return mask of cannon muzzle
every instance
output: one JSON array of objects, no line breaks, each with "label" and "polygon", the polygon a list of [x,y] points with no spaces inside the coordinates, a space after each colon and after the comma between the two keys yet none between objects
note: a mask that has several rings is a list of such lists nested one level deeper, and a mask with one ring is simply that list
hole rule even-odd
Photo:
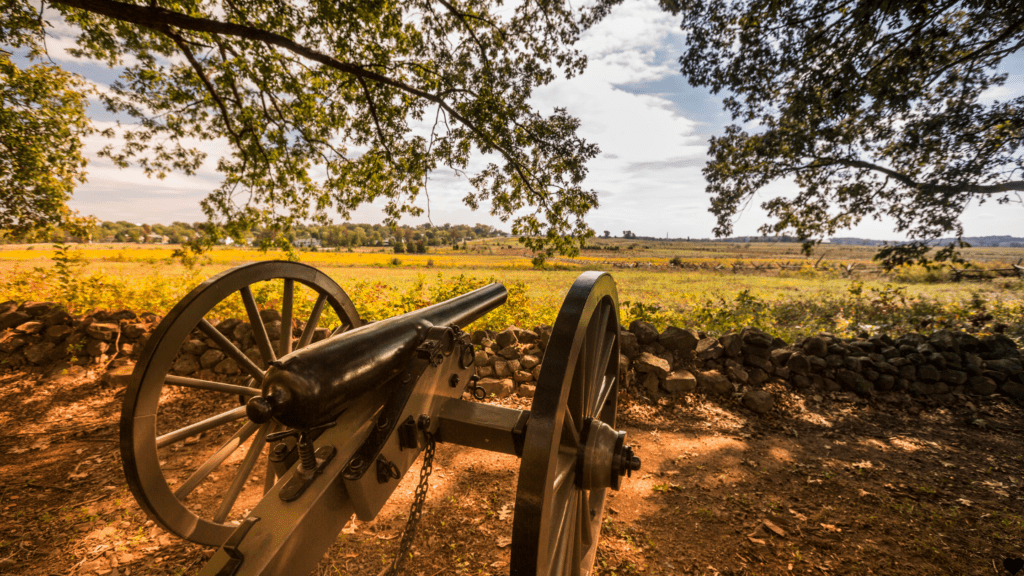
[{"label": "cannon muzzle", "polygon": [[507,292],[503,285],[495,283],[426,308],[357,328],[291,353],[274,362],[267,370],[263,385],[263,394],[250,400],[246,412],[250,419],[259,423],[274,418],[286,426],[302,430],[334,419],[355,399],[393,378],[406,368],[429,330],[434,327],[455,325],[462,328],[506,302]]}]

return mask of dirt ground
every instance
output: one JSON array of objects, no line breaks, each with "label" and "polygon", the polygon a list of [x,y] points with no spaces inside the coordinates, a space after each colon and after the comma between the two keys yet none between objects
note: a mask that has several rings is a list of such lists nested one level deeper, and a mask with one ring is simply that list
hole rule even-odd
[{"label": "dirt ground", "polygon": [[[776,389],[780,402],[771,416],[756,416],[731,399],[711,402],[696,396],[656,406],[624,401],[619,418],[643,463],[643,469],[607,501],[595,574],[834,574],[1009,575],[1024,552],[1024,410],[1001,397],[963,398],[955,405],[931,405],[899,394],[866,400],[845,394],[797,395]],[[113,574],[194,574],[212,551],[165,534],[136,507],[120,468],[117,422],[123,390],[103,383],[93,371],[0,373],[0,573],[32,575]],[[438,449],[423,519],[405,574],[423,576],[446,574],[507,574],[518,462],[516,458],[442,445]],[[418,473],[409,473],[377,521],[349,524],[316,573],[377,576],[396,551]],[[503,402],[528,409],[530,400],[513,398]]]}]

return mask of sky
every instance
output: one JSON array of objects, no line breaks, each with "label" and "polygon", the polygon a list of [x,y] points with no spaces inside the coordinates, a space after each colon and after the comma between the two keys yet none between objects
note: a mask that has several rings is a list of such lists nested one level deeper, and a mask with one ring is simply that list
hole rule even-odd
[{"label": "sky", "polygon": [[[601,23],[584,33],[578,46],[590,59],[586,72],[570,80],[560,79],[534,92],[533,105],[544,115],[560,106],[581,120],[579,135],[599,146],[602,153],[588,164],[590,172],[584,186],[597,191],[600,205],[585,220],[600,235],[607,229],[615,237],[627,229],[640,236],[683,238],[710,238],[715,223],[701,170],[705,164],[709,137],[722,133],[731,120],[721,107],[722,95],[713,95],[706,89],[689,87],[676,62],[685,49],[685,37],[676,18],[660,10],[655,0],[631,0],[620,5]],[[163,180],[147,178],[139,169],[120,169],[95,154],[111,141],[96,134],[88,139],[88,182],[76,189],[71,207],[104,220],[125,220],[141,223],[195,222],[205,220],[198,202],[219,184],[220,176],[215,172],[218,143],[202,143],[212,154],[196,176],[172,174]],[[473,212],[461,200],[470,188],[467,182],[441,170],[431,176],[429,187],[431,221],[436,225],[447,223],[486,223],[508,231],[509,225],[488,214],[486,205]],[[969,206],[962,219],[966,236],[1007,235],[1024,236],[1024,208],[1019,205],[1000,206],[991,201],[981,206]],[[66,30],[57,29],[57,37],[49,41],[50,56],[63,66],[101,84],[111,84],[115,74],[100,65],[78,61],[63,52],[73,43]],[[735,236],[752,235],[769,219],[757,205],[778,194],[793,193],[794,186],[778,182],[762,190],[735,222]],[[1003,67],[1010,76],[1007,84],[986,97],[1005,99],[1024,94],[1024,57],[1018,54]],[[839,232],[838,236],[901,240],[890,222],[865,221],[852,230]],[[379,223],[384,217],[379,205],[357,208],[350,221],[360,223]],[[90,115],[100,129],[113,125],[113,119],[97,104],[90,107]],[[403,224],[417,225],[427,221],[425,217],[402,219]],[[418,202],[426,209],[426,198],[422,194]]]}]

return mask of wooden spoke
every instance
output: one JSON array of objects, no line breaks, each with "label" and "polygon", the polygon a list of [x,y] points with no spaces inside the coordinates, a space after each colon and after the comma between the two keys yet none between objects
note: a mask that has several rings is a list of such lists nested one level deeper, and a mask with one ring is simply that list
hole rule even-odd
[{"label": "wooden spoke", "polygon": [[553,485],[556,492],[560,490],[567,482],[571,485],[575,476],[576,466],[576,451],[562,447],[556,456],[556,473]]},{"label": "wooden spoke", "polygon": [[328,296],[324,293],[320,293],[317,300],[314,305],[309,318],[305,325],[296,348],[301,349],[308,345],[311,341],[318,324],[321,314]]},{"label": "wooden spoke", "polygon": [[590,363],[588,370],[589,376],[585,410],[586,415],[592,417],[597,409],[595,405],[597,398],[599,386],[608,365],[608,358],[605,354],[609,354],[614,344],[614,339],[609,337],[607,326],[611,310],[610,306],[602,305],[598,323],[592,325],[595,329],[592,339],[591,356],[587,359]]},{"label": "wooden spoke", "polygon": [[266,435],[273,422],[264,423],[254,438],[243,460],[214,517],[214,522],[221,523],[225,521],[261,455],[266,442]]},{"label": "wooden spoke", "polygon": [[571,561],[572,549],[571,545],[574,534],[575,514],[577,503],[578,491],[572,488],[568,497],[564,499],[565,507],[553,519],[558,527],[555,542],[555,555],[551,564],[552,568],[559,567],[556,574],[564,574],[567,562]]},{"label": "wooden spoke", "polygon": [[294,280],[290,279],[285,279],[282,300],[282,315],[281,330],[279,346],[281,356],[286,355],[292,351],[292,332],[293,312],[294,290]]},{"label": "wooden spoke", "polygon": [[269,363],[276,360],[276,356],[273,350],[263,321],[255,299],[249,286],[245,286],[239,291],[241,295],[253,332],[253,338],[260,352],[264,362],[269,365]]},{"label": "wooden spoke", "polygon": [[169,385],[200,389],[239,395],[248,397],[259,395],[261,392],[259,388],[252,388],[238,385],[172,375],[167,375],[164,382]]},{"label": "wooden spoke", "polygon": [[568,439],[568,446],[574,449],[580,448],[580,436],[582,421],[578,427],[567,405],[565,412],[561,437],[561,444],[565,446]]},{"label": "wooden spoke", "polygon": [[345,332],[352,327],[351,324],[343,323],[333,331],[331,335],[332,337]]},{"label": "wooden spoke", "polygon": [[604,348],[599,356],[598,366],[601,366],[597,372],[599,380],[594,386],[594,392],[595,400],[586,414],[590,417],[595,417],[600,413],[607,401],[612,388],[617,380],[618,374],[607,375],[606,371],[614,348],[614,339],[608,339],[604,344]]},{"label": "wooden spoke", "polygon": [[183,502],[194,489],[215,469],[234,453],[257,429],[258,425],[252,422],[247,422],[230,438],[180,486],[174,492],[175,497]]},{"label": "wooden spoke", "polygon": [[262,383],[264,376],[264,372],[246,355],[239,349],[223,334],[218,330],[204,318],[199,321],[198,326],[202,332],[212,339],[217,345],[219,349],[236,361],[240,368],[249,374],[258,382]]},{"label": "wooden spoke", "polygon": [[183,441],[187,438],[198,434],[219,426],[232,422],[245,417],[245,406],[239,407],[185,427],[157,437],[156,442],[157,448],[162,448],[178,442]]}]

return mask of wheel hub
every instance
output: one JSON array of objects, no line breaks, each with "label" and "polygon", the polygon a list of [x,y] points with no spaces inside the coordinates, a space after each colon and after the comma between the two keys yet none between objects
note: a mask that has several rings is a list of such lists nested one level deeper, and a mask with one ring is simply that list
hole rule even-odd
[{"label": "wheel hub", "polygon": [[639,470],[641,465],[640,459],[635,456],[631,447],[625,444],[625,432],[616,430],[604,422],[596,419],[589,419],[584,423],[582,446],[577,458],[577,482],[580,488],[590,490],[605,488],[620,489],[622,476],[631,476],[632,471]]}]

